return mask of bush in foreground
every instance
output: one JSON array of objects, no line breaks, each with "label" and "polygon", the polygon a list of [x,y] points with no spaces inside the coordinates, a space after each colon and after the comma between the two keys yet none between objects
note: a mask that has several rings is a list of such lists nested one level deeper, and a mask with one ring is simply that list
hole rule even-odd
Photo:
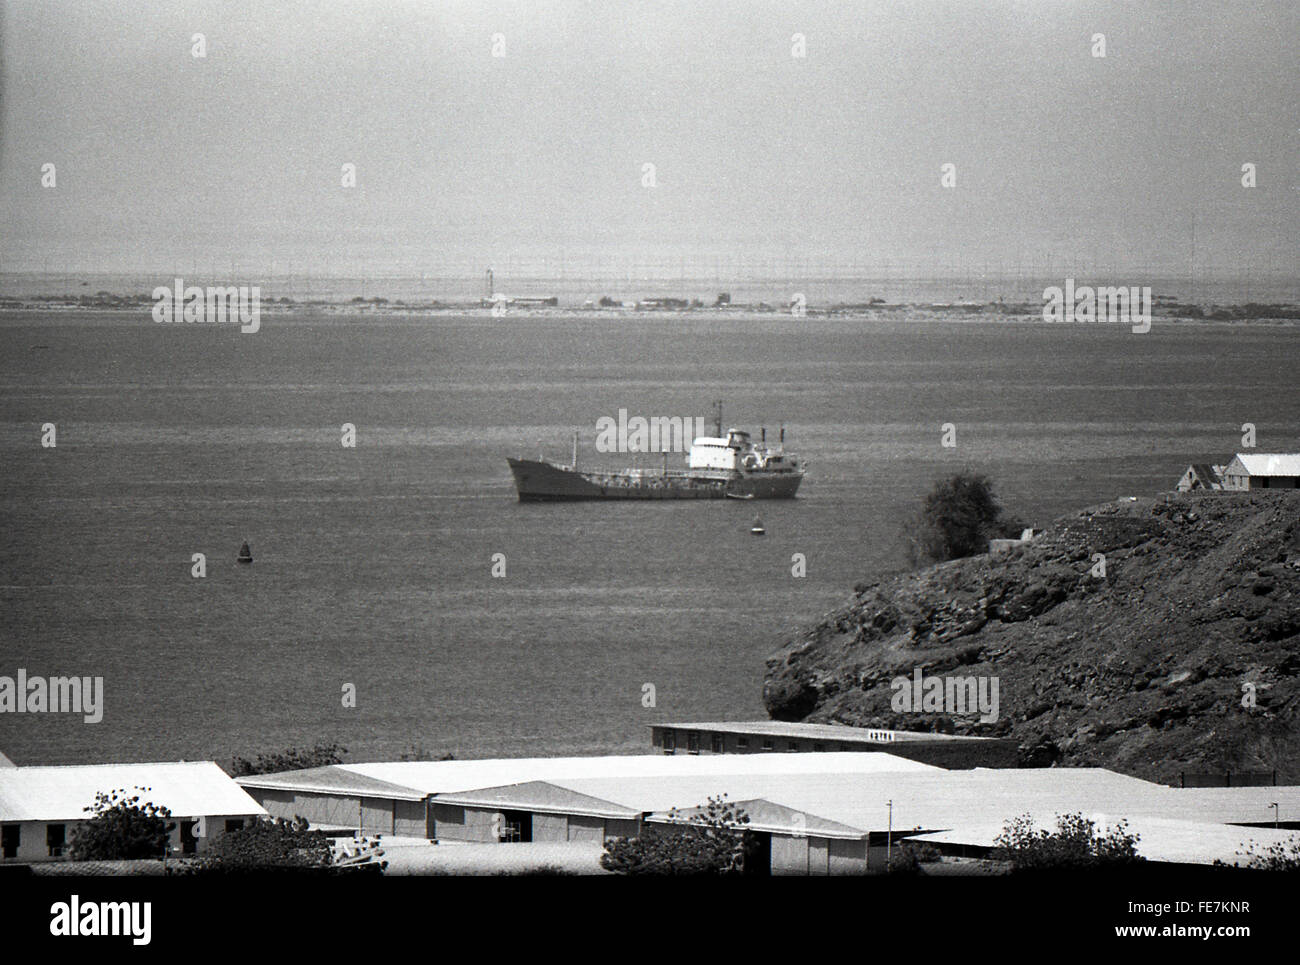
[{"label": "bush in foreground", "polygon": [[[743,873],[746,855],[752,852],[755,842],[753,834],[743,827],[750,821],[743,809],[725,800],[725,796],[711,797],[703,810],[691,816],[686,822],[664,825],[645,825],[638,836],[607,840],[600,865],[608,871],[631,875],[718,875]],[[669,815],[676,820],[680,813],[674,808]]]},{"label": "bush in foreground", "polygon": [[1122,820],[1114,827],[1099,833],[1094,822],[1077,813],[1058,815],[1056,830],[1036,829],[1030,816],[1024,815],[1008,821],[995,841],[994,859],[1010,862],[1013,871],[1104,869],[1122,866],[1144,861],[1135,851],[1139,836],[1128,832],[1127,823]]},{"label": "bush in foreground", "polygon": [[[107,793],[98,792],[93,804],[85,808],[92,816],[74,829],[68,856],[75,861],[106,860],[127,860],[165,857],[169,835],[176,825],[166,820],[172,816],[168,808],[143,801],[138,793],[130,795],[122,788]],[[148,792],[148,787],[137,787],[135,791]]]}]

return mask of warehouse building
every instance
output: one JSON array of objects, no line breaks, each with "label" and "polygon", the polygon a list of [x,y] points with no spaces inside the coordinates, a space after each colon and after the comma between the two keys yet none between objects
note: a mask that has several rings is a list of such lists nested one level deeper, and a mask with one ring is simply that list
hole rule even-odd
[{"label": "warehouse building", "polygon": [[1016,767],[1018,763],[1018,745],[1014,740],[854,727],[840,724],[766,721],[743,721],[665,723],[651,725],[651,746],[668,755],[834,752],[881,752],[949,769],[980,767]]},{"label": "warehouse building", "polygon": [[[760,873],[829,875],[878,873],[885,870],[889,849],[906,837],[944,833],[934,843],[957,849],[987,849],[1005,822],[1026,813],[1041,827],[1053,826],[1058,815],[1078,812],[1141,823],[1153,829],[1148,857],[1167,861],[1234,860],[1238,847],[1252,838],[1265,845],[1292,823],[1300,828],[1300,787],[1174,788],[1096,768],[997,769],[977,768],[950,770],[891,754],[832,751],[808,753],[771,752],[357,764],[238,779],[274,816],[317,815],[317,824],[409,835],[420,823],[414,801],[424,813],[421,836],[447,843],[524,842],[591,842],[637,834],[648,825],[689,821],[714,797],[724,796],[744,810],[759,847],[752,864]],[[1195,848],[1196,825],[1214,826]]]},{"label": "warehouse building", "polygon": [[212,761],[54,766],[0,766],[0,862],[30,862],[54,860],[66,857],[76,826],[88,818],[87,808],[93,804],[97,794],[121,790],[139,794],[141,800],[170,809],[174,826],[168,851],[180,854],[200,853],[215,836],[268,813]]},{"label": "warehouse building", "polygon": [[644,809],[608,800],[590,801],[574,795],[563,782],[577,780],[672,782],[697,777],[706,788],[740,777],[812,776],[832,770],[859,775],[892,771],[939,771],[931,765],[899,758],[836,753],[823,756],[770,754],[704,757],[653,755],[346,764],[237,778],[238,783],[274,817],[303,817],[320,829],[392,834],[448,841],[485,841],[584,840],[634,833],[643,812],[659,807],[658,798]]}]

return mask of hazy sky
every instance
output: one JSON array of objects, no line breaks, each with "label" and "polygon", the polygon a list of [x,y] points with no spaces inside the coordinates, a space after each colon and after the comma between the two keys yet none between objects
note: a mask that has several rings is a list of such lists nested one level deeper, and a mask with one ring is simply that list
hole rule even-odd
[{"label": "hazy sky", "polygon": [[[433,271],[460,261],[477,266],[510,255],[563,253],[568,262],[763,252],[940,270],[961,262],[1012,268],[1052,257],[1101,265],[1296,273],[1300,217],[1300,4],[1287,0],[1074,3],[1063,0],[958,2],[733,2],[726,0],[563,2],[109,2],[18,0],[3,6],[0,138],[0,270],[58,267],[123,270],[235,261],[357,273],[394,267]],[[344,163],[356,164],[357,187],[339,185]],[[1256,164],[1257,188],[1243,189],[1241,167]],[[956,165],[956,188],[939,185],[944,163]],[[56,165],[57,188],[40,186],[46,163]],[[806,36],[806,58],[791,56],[794,33]],[[207,57],[191,56],[195,33],[206,35]],[[1105,34],[1106,58],[1091,56],[1095,33]],[[641,185],[646,162],[655,164],[656,187]],[[493,57],[493,34],[504,34],[505,57]]]}]

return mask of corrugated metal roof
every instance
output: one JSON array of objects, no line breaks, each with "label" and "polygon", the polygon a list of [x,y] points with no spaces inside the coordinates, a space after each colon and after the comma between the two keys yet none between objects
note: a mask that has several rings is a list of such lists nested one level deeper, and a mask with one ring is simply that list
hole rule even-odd
[{"label": "corrugated metal roof", "polygon": [[[877,744],[893,742],[932,741],[958,741],[989,742],[995,738],[864,728],[839,724],[826,724],[762,720],[758,721],[672,722],[647,725],[652,727],[686,731],[720,731],[739,734],[820,740],[849,741]],[[871,735],[892,735],[892,738],[876,736]]]},{"label": "corrugated metal roof", "polygon": [[[1272,844],[1300,843],[1300,833],[1268,828],[1247,828],[1231,825],[1140,816],[1128,819],[1128,832],[1138,834],[1137,853],[1149,860],[1181,863],[1212,864],[1216,861],[1246,863],[1243,854],[1253,842],[1255,853],[1259,853]],[[1001,826],[986,825],[961,827],[912,837],[907,840],[967,845],[977,847],[991,847],[1002,830]],[[1088,814],[1100,830],[1116,825],[1117,819],[1113,814]],[[1056,821],[1052,820],[1042,826],[1054,827]]]},{"label": "corrugated metal roof", "polygon": [[1300,454],[1237,453],[1234,461],[1240,462],[1250,476],[1300,476]]},{"label": "corrugated metal roof", "polygon": [[314,793],[382,797],[416,801],[421,800],[427,795],[413,788],[355,773],[335,764],[320,767],[267,774],[241,776],[235,779],[241,786],[274,790]]},{"label": "corrugated metal roof", "polygon": [[[813,815],[808,815],[785,806],[762,799],[733,802],[749,819],[745,827],[754,831],[790,834],[793,828],[800,836],[808,835],[841,839],[860,840],[866,837],[860,830]],[[647,820],[656,823],[669,823],[667,814],[660,813],[648,816]],[[699,809],[682,812],[676,822],[688,821],[691,814],[697,813]]]},{"label": "corrugated metal roof", "polygon": [[438,795],[431,800],[440,804],[507,808],[513,810],[526,810],[627,819],[640,817],[641,811],[581,793],[549,782],[534,781],[520,784]]},{"label": "corrugated metal roof", "polygon": [[942,768],[890,755],[847,752],[813,754],[775,753],[720,755],[658,754],[420,762],[396,762],[335,765],[340,769],[431,794],[450,793],[541,780],[552,782],[583,778],[630,779],[640,777],[670,778],[697,775],[713,776],[755,774],[778,775],[800,775],[830,772],[850,773],[911,772],[920,773],[943,772]]},{"label": "corrugated metal roof", "polygon": [[57,766],[23,766],[0,769],[0,820],[53,822],[83,820],[89,816],[84,809],[93,803],[96,793],[124,789],[131,792],[138,787],[150,788],[140,796],[149,802],[166,807],[177,817],[266,815],[265,810],[212,761],[195,762],[135,763]]},{"label": "corrugated metal roof", "polygon": [[[1006,820],[1028,813],[1041,823],[1054,823],[1056,815],[1070,812],[1107,813],[1116,818],[1141,816],[1222,824],[1272,821],[1274,814],[1265,804],[1279,802],[1278,820],[1286,822],[1300,821],[1300,787],[1176,789],[1099,769],[1085,768],[946,771],[937,775],[885,774],[865,778],[840,775],[813,777],[800,782],[772,782],[763,790],[749,795],[749,788],[718,786],[733,798],[756,796],[868,832],[889,828],[889,802],[893,801],[893,828],[934,830],[974,826],[1001,826]],[[571,782],[566,786],[599,796],[610,791],[589,781]],[[698,795],[699,787],[680,789]],[[631,803],[627,796],[612,799]],[[666,806],[682,807],[680,800]]]}]

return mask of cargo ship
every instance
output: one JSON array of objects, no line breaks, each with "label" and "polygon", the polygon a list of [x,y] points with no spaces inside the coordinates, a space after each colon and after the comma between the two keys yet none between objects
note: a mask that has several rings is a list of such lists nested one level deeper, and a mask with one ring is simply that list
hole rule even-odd
[{"label": "cargo ship", "polygon": [[683,469],[668,469],[666,452],[663,469],[585,470],[578,469],[576,435],[572,465],[561,465],[542,460],[508,458],[520,502],[616,499],[794,499],[805,472],[799,460],[784,450],[784,428],[777,447],[767,447],[765,429],[758,446],[753,444],[749,433],[732,428],[722,435],[720,423],[717,435],[695,437]]}]

